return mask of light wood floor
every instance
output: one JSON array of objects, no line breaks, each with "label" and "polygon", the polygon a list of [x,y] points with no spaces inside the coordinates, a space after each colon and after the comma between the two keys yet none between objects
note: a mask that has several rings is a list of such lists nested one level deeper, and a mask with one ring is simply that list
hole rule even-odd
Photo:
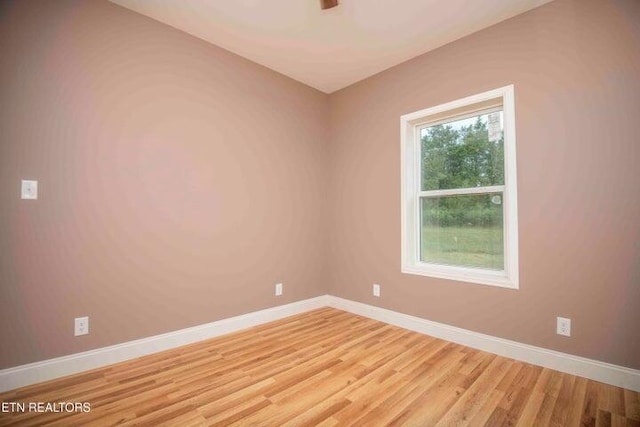
[{"label": "light wood floor", "polygon": [[91,402],[90,413],[44,413],[0,414],[0,425],[70,425],[97,426],[138,424],[157,426],[161,425],[314,426],[352,425],[373,426],[400,425],[412,426],[503,425],[534,426],[640,426],[640,397],[637,393],[475,350],[330,308],[324,308],[241,332],[65,378],[19,389],[0,395],[2,402]]}]

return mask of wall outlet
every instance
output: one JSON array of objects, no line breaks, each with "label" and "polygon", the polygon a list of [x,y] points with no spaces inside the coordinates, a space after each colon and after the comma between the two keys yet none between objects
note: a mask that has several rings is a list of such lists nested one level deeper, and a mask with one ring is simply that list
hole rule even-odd
[{"label": "wall outlet", "polygon": [[281,296],[283,293],[283,285],[282,283],[279,283],[275,284],[275,295],[277,296]]},{"label": "wall outlet", "polygon": [[75,318],[75,324],[74,335],[76,336],[85,335],[89,333],[89,318],[87,317],[81,317],[79,318]]},{"label": "wall outlet", "polygon": [[373,284],[372,290],[373,294],[373,296],[378,297],[380,297],[381,293],[381,289],[379,284]]},{"label": "wall outlet", "polygon": [[560,335],[567,336],[571,336],[571,319],[567,318],[557,317],[557,334]]},{"label": "wall outlet", "polygon": [[21,180],[21,199],[29,199],[34,200],[38,198],[38,181],[32,180]]}]

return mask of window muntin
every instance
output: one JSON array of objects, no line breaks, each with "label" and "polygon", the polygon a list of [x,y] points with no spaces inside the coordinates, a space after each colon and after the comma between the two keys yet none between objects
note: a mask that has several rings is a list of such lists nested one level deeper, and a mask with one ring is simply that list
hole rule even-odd
[{"label": "window muntin", "polygon": [[513,85],[403,116],[401,120],[402,129],[403,217],[402,272],[514,288],[518,288],[517,217],[515,174],[515,136],[513,98]]}]

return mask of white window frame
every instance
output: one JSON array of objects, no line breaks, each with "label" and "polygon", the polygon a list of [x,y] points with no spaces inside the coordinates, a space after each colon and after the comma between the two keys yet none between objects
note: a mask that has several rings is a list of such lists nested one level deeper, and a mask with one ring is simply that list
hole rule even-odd
[{"label": "white window frame", "polygon": [[[519,289],[517,193],[516,149],[514,85],[503,87],[467,97],[401,116],[401,169],[402,177],[401,192],[402,228],[401,269],[402,273],[419,275],[514,289]],[[467,114],[488,109],[487,104],[494,100],[502,105],[503,116],[505,185],[467,189],[438,190],[425,192],[421,191],[421,157],[420,128],[440,122],[454,120]],[[505,264],[503,271],[428,263],[420,260],[420,197],[427,195],[483,194],[503,190],[504,205],[503,222]],[[447,117],[447,112],[453,113]]]}]

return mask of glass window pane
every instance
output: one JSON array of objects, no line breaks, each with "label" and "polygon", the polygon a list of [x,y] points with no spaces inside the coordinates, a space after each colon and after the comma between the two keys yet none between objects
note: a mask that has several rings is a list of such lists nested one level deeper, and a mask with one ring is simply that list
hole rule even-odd
[{"label": "glass window pane", "polygon": [[499,270],[504,270],[503,221],[503,193],[491,193],[489,194],[479,194],[421,198],[421,231],[420,258],[421,262]]},{"label": "glass window pane", "polygon": [[420,129],[421,147],[421,187],[422,191],[445,189],[466,188],[504,184],[504,152],[503,111],[495,111],[428,127]]}]

